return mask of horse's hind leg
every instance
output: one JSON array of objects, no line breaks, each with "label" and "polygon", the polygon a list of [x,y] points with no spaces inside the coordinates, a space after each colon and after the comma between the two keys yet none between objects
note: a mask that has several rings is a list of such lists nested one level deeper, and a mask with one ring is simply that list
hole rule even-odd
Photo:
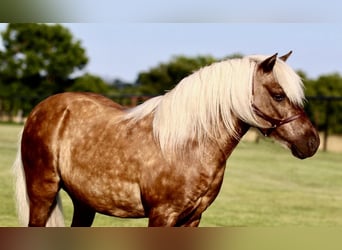
[{"label": "horse's hind leg", "polygon": [[[46,164],[47,168],[40,165],[40,161],[37,161],[36,164],[26,164],[25,172],[26,176],[26,180],[27,192],[29,203],[29,226],[45,226],[53,210],[57,206],[58,193],[60,189],[60,179],[54,170],[50,165]],[[52,218],[63,221],[56,221],[56,223],[53,223],[49,226],[60,226],[64,223],[62,218]],[[56,217],[56,213],[52,215]]]},{"label": "horse's hind leg", "polygon": [[71,226],[74,227],[88,227],[92,225],[96,212],[91,208],[85,204],[76,199],[72,198],[74,209],[73,217]]},{"label": "horse's hind leg", "polygon": [[57,203],[57,196],[59,189],[58,184],[54,183],[44,183],[40,185],[36,185],[28,186],[29,205],[30,209],[29,220],[29,226],[40,227],[46,226],[46,224],[51,214]]}]

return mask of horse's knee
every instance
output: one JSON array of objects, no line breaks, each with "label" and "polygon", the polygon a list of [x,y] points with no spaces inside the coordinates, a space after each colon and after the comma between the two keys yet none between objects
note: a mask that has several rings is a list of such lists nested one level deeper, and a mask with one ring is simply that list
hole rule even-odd
[{"label": "horse's knee", "polygon": [[149,214],[149,222],[148,226],[151,227],[171,227],[176,226],[178,215],[179,214],[173,213],[167,213],[166,214],[165,209],[153,209]]},{"label": "horse's knee", "polygon": [[179,225],[181,226],[186,227],[198,227],[201,219],[201,216],[200,216],[196,218],[194,218],[188,221],[183,224]]}]

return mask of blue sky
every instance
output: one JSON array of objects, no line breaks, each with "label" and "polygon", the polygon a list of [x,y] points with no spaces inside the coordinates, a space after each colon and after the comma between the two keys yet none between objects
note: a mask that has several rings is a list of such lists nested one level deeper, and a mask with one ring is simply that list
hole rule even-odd
[{"label": "blue sky", "polygon": [[342,23],[333,23],[108,23],[64,24],[74,35],[78,39],[82,40],[82,45],[86,48],[90,61],[86,70],[90,72],[108,78],[117,77],[127,81],[133,81],[139,72],[147,70],[161,62],[167,62],[172,56],[179,55],[195,56],[200,55],[210,55],[219,58],[238,52],[246,55],[251,54],[272,54],[276,52],[284,54],[291,50],[295,51],[288,62],[293,68],[302,70],[314,78],[322,74],[337,72],[342,73]]}]

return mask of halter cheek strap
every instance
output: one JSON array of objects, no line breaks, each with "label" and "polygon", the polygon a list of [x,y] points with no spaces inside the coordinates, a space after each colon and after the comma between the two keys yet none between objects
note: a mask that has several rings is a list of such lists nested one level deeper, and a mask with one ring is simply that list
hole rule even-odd
[{"label": "halter cheek strap", "polygon": [[277,119],[269,116],[262,111],[253,103],[252,102],[252,106],[254,113],[263,119],[272,124],[270,128],[262,129],[264,128],[258,128],[263,134],[263,135],[267,137],[268,136],[277,128],[285,124],[293,121],[299,118],[304,115],[304,112],[302,111],[299,113],[289,117],[281,119]]}]

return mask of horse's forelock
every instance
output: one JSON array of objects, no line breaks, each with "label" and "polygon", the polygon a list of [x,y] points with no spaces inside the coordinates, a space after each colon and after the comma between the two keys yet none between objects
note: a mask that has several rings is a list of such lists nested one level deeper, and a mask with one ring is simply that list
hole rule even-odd
[{"label": "horse's forelock", "polygon": [[280,85],[291,102],[299,106],[303,106],[303,100],[305,99],[303,87],[303,83],[301,79],[297,73],[290,67],[284,62],[282,60],[278,60],[274,68],[274,75],[276,79]]},{"label": "horse's forelock", "polygon": [[[303,83],[299,75],[287,64],[281,59],[277,59],[277,60],[273,69],[274,76],[277,81],[282,88],[292,104],[293,103],[298,106],[302,106],[305,98],[303,88]],[[253,55],[248,57],[258,62],[265,60],[269,56],[261,55]]]}]

